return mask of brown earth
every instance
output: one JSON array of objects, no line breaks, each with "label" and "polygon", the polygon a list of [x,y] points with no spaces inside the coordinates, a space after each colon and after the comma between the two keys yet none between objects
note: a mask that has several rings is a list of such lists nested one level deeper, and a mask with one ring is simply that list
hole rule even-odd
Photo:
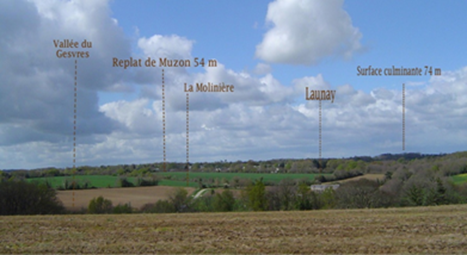
[{"label": "brown earth", "polygon": [[[63,203],[66,208],[70,210],[79,210],[87,207],[91,199],[101,196],[112,201],[113,205],[131,203],[131,206],[135,208],[140,208],[145,204],[150,203],[154,203],[159,200],[168,199],[168,196],[177,189],[176,187],[164,186],[153,186],[149,187],[118,188],[106,188],[69,191],[57,191],[57,196]],[[196,189],[184,187],[190,194]],[[73,191],[74,193],[74,208],[73,205]]]},{"label": "brown earth", "polygon": [[213,213],[173,214],[92,215],[32,216],[10,216],[0,217],[0,253],[73,253],[100,254],[121,253],[125,254],[160,253],[207,253],[211,254],[228,253],[256,254],[261,253],[297,253],[301,254],[328,253],[395,254],[393,253],[460,254],[467,252],[467,205],[367,210],[337,210],[278,212]]}]

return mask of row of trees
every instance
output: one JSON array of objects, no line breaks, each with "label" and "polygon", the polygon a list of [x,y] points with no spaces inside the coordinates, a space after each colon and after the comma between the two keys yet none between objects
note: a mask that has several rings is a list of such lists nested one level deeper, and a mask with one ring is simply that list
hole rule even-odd
[{"label": "row of trees", "polygon": [[[138,210],[129,204],[113,206],[111,201],[101,197],[96,198],[90,201],[87,213],[125,213],[140,212],[147,213],[204,212],[254,211],[336,209],[349,208],[368,208],[414,206],[427,206],[463,203],[467,203],[467,185],[455,186],[447,180],[435,175],[423,177],[403,170],[386,176],[384,181],[362,179],[342,184],[336,191],[329,187],[322,192],[313,192],[306,183],[289,180],[282,180],[278,186],[266,187],[261,179],[252,183],[245,189],[241,191],[226,189],[219,193],[212,189],[210,194],[194,199],[185,189],[179,188],[166,200],[160,200],[153,204],[147,204]],[[58,214],[66,212],[61,202],[57,199],[55,190],[49,188],[44,184],[19,181],[0,181],[0,215],[31,214]]]},{"label": "row of trees", "polygon": [[[190,171],[197,172],[213,172],[217,171],[251,173],[273,173],[277,172],[286,173],[333,173],[336,171],[358,171],[363,174],[368,173],[384,173],[389,171],[394,172],[399,167],[405,165],[409,167],[416,167],[429,165],[431,167],[435,165],[446,175],[450,175],[467,172],[467,152],[459,152],[447,155],[442,154],[438,155],[425,155],[417,153],[391,154],[385,154],[374,157],[355,157],[343,159],[279,159],[263,161],[241,161],[229,162],[225,160],[216,162],[200,162],[192,164]],[[26,178],[60,176],[83,175],[107,175],[135,177],[161,171],[164,167],[163,163],[148,163],[144,164],[134,164],[99,166],[94,167],[90,166],[81,166],[75,169],[69,168],[63,169],[53,168],[39,169],[27,171],[25,170],[10,172],[7,174],[19,176]],[[169,162],[165,166],[166,171],[183,171],[186,163]]]},{"label": "row of trees", "polygon": [[43,184],[31,183],[23,181],[12,181],[0,180],[0,215],[18,215],[41,214],[57,214],[64,213],[65,210],[62,204],[56,196],[56,191]]},{"label": "row of trees", "polygon": [[[213,192],[205,196],[194,199],[183,189],[179,189],[166,200],[161,200],[155,203],[143,206],[139,211],[146,213],[218,212],[239,211],[263,211],[296,210],[338,209],[361,208],[370,208],[416,206],[428,206],[463,203],[467,203],[467,185],[456,186],[448,181],[436,176],[421,179],[416,176],[406,177],[399,174],[387,175],[385,181],[362,179],[342,184],[336,191],[329,187],[322,192],[313,192],[306,183],[289,180],[283,180],[279,185],[267,188],[261,180],[252,183],[238,195],[227,189],[220,193]],[[394,188],[394,183],[398,183],[397,188]]]}]

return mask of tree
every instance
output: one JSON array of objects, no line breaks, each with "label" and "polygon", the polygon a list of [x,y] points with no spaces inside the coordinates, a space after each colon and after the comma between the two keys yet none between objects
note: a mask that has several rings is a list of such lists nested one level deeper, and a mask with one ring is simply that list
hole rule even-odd
[{"label": "tree", "polygon": [[378,182],[366,179],[361,179],[356,181],[352,181],[342,184],[336,191],[337,207],[342,208],[370,208],[379,207],[379,186]]},{"label": "tree", "polygon": [[30,183],[23,181],[0,181],[0,215],[19,215],[42,214],[57,214],[65,212],[62,204],[56,196],[56,191],[47,187],[46,185],[38,183]]},{"label": "tree", "polygon": [[436,186],[437,184],[435,199],[434,198],[434,203],[437,205],[446,204],[448,203],[446,195],[447,191],[447,190],[444,186],[440,178],[438,176],[436,179]]},{"label": "tree", "polygon": [[173,205],[170,201],[166,200],[160,200],[153,204],[145,204],[141,209],[142,212],[147,213],[172,213],[176,212],[176,211]]},{"label": "tree", "polygon": [[159,181],[159,178],[154,174],[150,175],[145,176],[147,177],[140,176],[137,178],[137,182],[138,186],[157,186]]},{"label": "tree", "polygon": [[405,193],[406,201],[407,201],[409,205],[418,206],[420,206],[424,204],[425,202],[425,193],[422,187],[419,186],[414,184],[407,188],[406,192]]},{"label": "tree", "polygon": [[224,190],[221,194],[217,193],[214,198],[213,205],[214,211],[225,212],[229,211],[233,211],[234,206],[235,202],[235,199],[232,192],[229,190]]},{"label": "tree", "polygon": [[128,214],[133,212],[133,208],[132,208],[130,203],[126,203],[128,204],[119,204],[113,208],[112,212],[115,214]]},{"label": "tree", "polygon": [[248,203],[250,208],[255,211],[263,211],[267,209],[267,201],[266,197],[265,186],[261,178],[260,180],[255,182],[254,184],[250,184],[247,188]]},{"label": "tree", "polygon": [[214,196],[213,195],[210,195],[206,196],[201,196],[194,200],[194,206],[193,204],[194,211],[199,212],[211,212],[215,211],[213,207]]},{"label": "tree", "polygon": [[391,171],[387,171],[385,174],[385,180],[391,180],[392,176],[393,173]]},{"label": "tree", "polygon": [[187,212],[191,209],[190,207],[191,203],[191,199],[192,198],[188,197],[188,193],[185,189],[181,188],[177,188],[169,197],[169,200],[172,204],[175,210],[175,212]]},{"label": "tree", "polygon": [[278,194],[281,206],[280,207],[281,210],[293,210],[295,207],[293,201],[294,203],[295,197],[295,190],[294,183],[292,180],[288,179],[284,179],[279,182],[278,190]]},{"label": "tree", "polygon": [[93,198],[90,202],[88,206],[88,213],[95,214],[100,214],[111,213],[112,211],[112,203],[110,200],[106,199],[105,199],[101,196],[100,196],[96,198]]},{"label": "tree", "polygon": [[303,182],[299,184],[297,191],[297,195],[296,199],[297,207],[299,210],[308,210],[312,209],[312,203],[311,203],[309,195],[311,191],[310,187],[305,183],[304,184]]},{"label": "tree", "polygon": [[327,209],[331,209],[335,207],[337,202],[335,193],[336,193],[334,189],[330,187],[327,187],[321,194],[321,199],[323,204],[322,208]]},{"label": "tree", "polygon": [[125,177],[121,177],[123,176],[119,177],[118,182],[118,186],[121,187],[134,187],[135,185]]}]

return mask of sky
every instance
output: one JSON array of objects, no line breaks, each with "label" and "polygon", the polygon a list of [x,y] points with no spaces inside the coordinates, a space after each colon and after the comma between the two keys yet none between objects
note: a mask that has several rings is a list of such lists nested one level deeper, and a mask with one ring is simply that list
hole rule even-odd
[{"label": "sky", "polygon": [[[164,67],[166,134],[166,160],[170,162],[186,162],[186,95],[183,84],[223,83],[235,85],[234,93],[189,93],[189,161],[196,162],[263,160],[283,158],[319,158],[319,102],[306,99],[305,88],[317,90],[337,90],[334,102],[322,101],[322,158],[335,158],[408,152],[431,153],[448,153],[465,150],[467,142],[467,65],[466,54],[467,42],[466,1],[350,1],[336,0],[210,1],[38,0],[2,0],[0,7],[0,169],[31,169],[47,167],[71,167],[73,163],[74,94],[75,58],[57,58],[54,40],[90,41],[89,57],[77,59],[77,81],[76,166],[90,166],[163,162],[162,121],[162,67],[132,67],[125,69],[113,66],[113,59],[160,59],[216,59],[218,67]],[[371,65],[375,68],[423,68],[422,76],[358,76],[357,67],[367,68]],[[403,83],[405,86],[405,141],[403,145],[402,114]],[[425,66],[441,69],[441,75],[425,74]]]}]

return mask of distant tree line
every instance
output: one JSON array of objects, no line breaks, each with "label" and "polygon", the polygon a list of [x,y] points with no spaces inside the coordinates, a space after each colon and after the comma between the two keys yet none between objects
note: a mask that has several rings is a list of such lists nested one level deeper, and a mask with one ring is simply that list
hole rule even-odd
[{"label": "distant tree line", "polygon": [[[251,183],[241,191],[229,189],[225,189],[221,192],[209,189],[208,193],[195,199],[184,188],[179,188],[166,199],[145,205],[141,208],[134,208],[129,204],[121,204],[114,206],[111,201],[102,197],[98,197],[91,200],[86,212],[94,214],[107,213],[169,213],[202,212],[257,211],[302,210],[335,209],[400,207],[409,206],[432,206],[450,204],[467,203],[467,185],[454,185],[446,179],[441,178],[435,174],[424,176],[402,169],[392,174],[387,174],[384,180],[374,180],[360,179],[356,181],[349,181],[342,184],[335,190],[330,187],[321,192],[312,191],[307,183],[284,179],[276,186],[268,187],[260,180]],[[0,182],[0,215],[35,214],[57,214],[66,213],[54,190],[41,183],[29,183],[22,181],[4,181]]]},{"label": "distant tree line", "polygon": [[[447,174],[453,174],[467,172],[467,164],[465,161],[467,152],[460,152],[451,154],[438,154],[434,155],[415,153],[389,154],[383,154],[375,157],[363,156],[338,159],[278,159],[263,161],[229,161],[225,160],[216,162],[199,162],[190,164],[190,171],[195,172],[221,172],[244,173],[333,173],[336,171],[357,171],[362,174],[369,173],[384,173],[388,171],[394,172],[398,168],[403,165],[410,164],[430,164],[434,163],[440,165]],[[69,168],[60,169],[58,168],[48,168],[29,170],[4,171],[5,175],[13,176],[17,178],[29,178],[78,175],[108,175],[133,177],[144,176],[148,174],[160,172],[164,169],[162,162],[157,163],[133,164],[90,166],[80,166],[75,169]],[[176,162],[167,162],[165,169],[167,171],[185,171],[186,163]],[[456,167],[448,167],[447,165],[456,165]]]}]

